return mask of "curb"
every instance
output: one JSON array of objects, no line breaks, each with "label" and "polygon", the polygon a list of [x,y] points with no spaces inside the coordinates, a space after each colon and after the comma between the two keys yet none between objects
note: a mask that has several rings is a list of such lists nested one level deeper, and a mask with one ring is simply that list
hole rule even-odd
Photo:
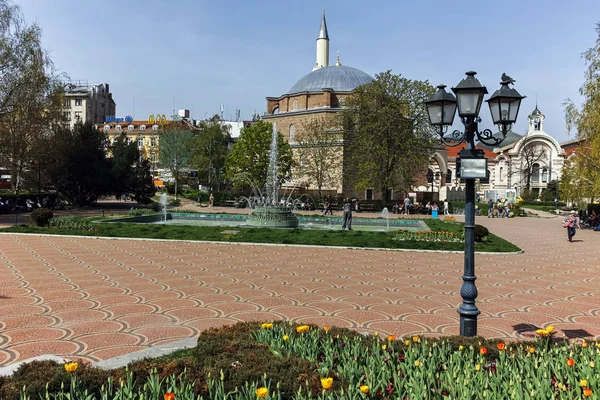
[{"label": "curb", "polygon": [[[90,365],[105,370],[107,370],[124,367],[132,362],[146,358],[154,358],[170,354],[176,351],[196,346],[198,338],[187,338],[182,340],[177,341],[125,354],[109,359],[97,362],[91,362]],[[35,361],[43,361],[47,360],[54,361],[61,364],[67,360],[73,360],[78,357],[61,357],[51,354],[43,355],[27,359],[4,367],[0,367],[0,376],[10,376],[19,368],[23,365]]]}]

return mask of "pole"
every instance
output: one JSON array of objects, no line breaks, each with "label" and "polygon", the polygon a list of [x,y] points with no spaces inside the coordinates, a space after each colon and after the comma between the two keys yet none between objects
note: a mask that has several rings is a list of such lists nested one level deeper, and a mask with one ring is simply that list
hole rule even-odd
[{"label": "pole", "polygon": [[[475,300],[478,294],[475,282],[476,278],[474,269],[475,265],[474,260],[474,251],[475,209],[475,178],[466,178],[466,185],[465,224],[465,232],[464,265],[463,284],[460,291],[461,296],[463,300],[457,311],[460,316],[460,335],[472,337],[477,335],[477,317],[480,313],[475,304]],[[477,128],[477,123],[473,121],[469,123],[465,124],[467,139],[467,149],[475,156],[474,133]]]}]

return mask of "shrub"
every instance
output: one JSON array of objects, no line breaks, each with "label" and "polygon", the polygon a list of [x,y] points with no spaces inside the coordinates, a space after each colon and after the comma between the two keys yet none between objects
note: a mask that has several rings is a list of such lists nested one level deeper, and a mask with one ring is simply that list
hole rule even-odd
[{"label": "shrub", "polygon": [[38,208],[32,212],[30,217],[34,224],[39,227],[44,227],[48,225],[50,220],[53,218],[53,214],[52,210],[45,208]]},{"label": "shrub", "polygon": [[159,212],[162,211],[162,205],[160,203],[156,202],[152,202],[149,206],[149,210],[150,209],[155,212]]},{"label": "shrub", "polygon": [[177,206],[181,205],[181,200],[179,199],[170,199],[168,202],[168,204],[173,206]]},{"label": "shrub", "polygon": [[485,237],[489,234],[489,230],[485,227],[481,225],[475,225],[474,234],[476,243],[477,242],[482,242]]}]

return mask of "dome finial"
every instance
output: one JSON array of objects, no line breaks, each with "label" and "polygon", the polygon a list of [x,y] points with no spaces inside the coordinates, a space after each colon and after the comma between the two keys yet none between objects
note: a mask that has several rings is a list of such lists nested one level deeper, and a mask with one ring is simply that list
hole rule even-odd
[{"label": "dome finial", "polygon": [[336,66],[341,66],[340,59],[340,53],[338,50],[337,53]]}]

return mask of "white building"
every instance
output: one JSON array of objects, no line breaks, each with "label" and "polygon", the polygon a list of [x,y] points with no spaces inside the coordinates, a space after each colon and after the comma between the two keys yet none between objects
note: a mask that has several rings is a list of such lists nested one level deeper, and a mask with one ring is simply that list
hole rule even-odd
[{"label": "white building", "polygon": [[70,82],[66,89],[65,96],[65,102],[63,112],[65,122],[65,126],[72,129],[77,120],[83,123],[90,122],[94,124],[102,124],[107,121],[107,117],[114,117],[116,114],[116,106],[109,89],[109,84],[105,83],[96,85],[89,85],[87,81],[83,81],[79,80]]},{"label": "white building", "polygon": [[[536,107],[528,117],[529,124],[528,133],[521,135],[509,130],[504,140],[498,147],[488,146],[478,142],[477,147],[482,149],[488,161],[488,179],[478,180],[476,185],[477,193],[484,197],[486,191],[496,191],[504,197],[503,193],[512,192],[519,196],[523,190],[528,189],[538,196],[547,188],[549,182],[553,180],[560,180],[565,160],[569,155],[558,142],[544,130],[544,114]],[[436,200],[464,200],[464,184],[456,174],[458,153],[466,146],[464,144],[460,146],[439,148],[431,158],[429,169],[429,176],[434,177],[425,185],[418,186],[415,190],[422,193],[424,198]],[[502,133],[498,132],[493,135],[499,137]]]}]

